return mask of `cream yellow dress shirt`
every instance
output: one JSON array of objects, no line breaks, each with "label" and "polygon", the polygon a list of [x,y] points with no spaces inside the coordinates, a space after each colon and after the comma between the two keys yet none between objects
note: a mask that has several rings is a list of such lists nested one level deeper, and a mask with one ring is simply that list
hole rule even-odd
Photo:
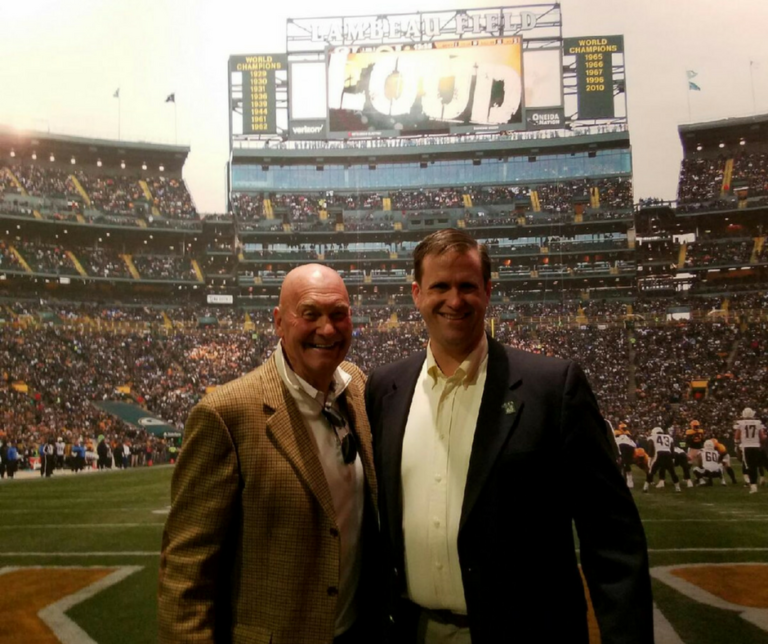
[{"label": "cream yellow dress shirt", "polygon": [[408,597],[423,608],[446,609],[463,614],[467,612],[459,561],[457,540],[472,445],[487,373],[488,340],[483,335],[483,340],[450,377],[445,376],[436,363],[430,347],[417,382],[407,421],[403,443],[401,473],[406,576]]}]

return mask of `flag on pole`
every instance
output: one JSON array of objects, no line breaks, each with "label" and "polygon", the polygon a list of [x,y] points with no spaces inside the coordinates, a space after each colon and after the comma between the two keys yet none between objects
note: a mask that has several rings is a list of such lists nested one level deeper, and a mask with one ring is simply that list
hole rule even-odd
[{"label": "flag on pole", "polygon": [[172,93],[168,95],[165,101],[167,103],[171,102],[174,103],[175,103],[175,93]]},{"label": "flag on pole", "polygon": [[117,88],[114,93],[113,96],[115,98],[119,98],[120,92],[120,88]]},{"label": "flag on pole", "polygon": [[701,88],[696,83],[689,81],[688,83],[689,87],[689,91],[701,91]]},{"label": "flag on pole", "polygon": [[692,70],[688,70],[686,71],[687,77],[690,80],[694,78],[698,75],[697,72],[696,72]]}]

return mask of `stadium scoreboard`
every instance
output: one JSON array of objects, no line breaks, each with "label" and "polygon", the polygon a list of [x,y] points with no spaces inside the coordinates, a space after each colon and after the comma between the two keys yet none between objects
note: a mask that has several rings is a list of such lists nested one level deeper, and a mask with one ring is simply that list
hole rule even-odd
[{"label": "stadium scoreboard", "polygon": [[575,58],[578,105],[578,115],[580,119],[603,119],[615,117],[616,113],[614,102],[614,54],[624,56],[623,36],[611,36],[595,38],[568,38],[563,41],[564,56]]},{"label": "stadium scoreboard", "polygon": [[268,139],[321,140],[502,132],[512,130],[572,129],[593,124],[627,122],[622,36],[563,38],[560,4],[528,4],[509,7],[350,17],[289,19],[286,25],[286,52],[231,56],[229,60],[230,140],[232,147],[247,147],[247,141]]},{"label": "stadium scoreboard", "polygon": [[229,62],[230,100],[232,104],[231,114],[236,115],[236,122],[231,123],[231,130],[242,135],[278,135],[277,107],[286,102],[287,82],[287,56],[283,54],[265,55],[231,56]]}]

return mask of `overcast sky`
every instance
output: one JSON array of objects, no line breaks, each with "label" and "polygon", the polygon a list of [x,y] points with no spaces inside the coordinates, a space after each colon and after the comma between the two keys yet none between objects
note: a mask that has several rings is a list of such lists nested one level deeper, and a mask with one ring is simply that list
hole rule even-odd
[{"label": "overcast sky", "polygon": [[[183,173],[200,212],[225,211],[225,180],[228,140],[227,61],[231,54],[284,53],[286,18],[500,6],[495,2],[439,0],[388,0],[379,4],[347,0],[306,1],[162,0],[8,0],[0,11],[0,124],[55,133],[111,139],[118,138],[118,101],[112,95],[120,87],[120,138],[127,140],[187,144],[192,149]],[[681,154],[676,126],[683,123],[768,112],[768,0],[562,0],[563,36],[625,35],[629,125],[634,154],[635,198],[651,196],[674,198]],[[701,93],[687,91],[687,69],[696,70]],[[169,93],[176,93],[176,105],[164,102]]]}]

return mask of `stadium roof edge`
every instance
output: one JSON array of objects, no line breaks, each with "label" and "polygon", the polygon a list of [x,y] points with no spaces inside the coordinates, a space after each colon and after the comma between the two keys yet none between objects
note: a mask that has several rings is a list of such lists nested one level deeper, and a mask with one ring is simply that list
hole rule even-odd
[{"label": "stadium roof edge", "polygon": [[176,154],[180,153],[189,154],[190,146],[185,146],[144,142],[71,136],[30,130],[23,130],[0,124],[0,141],[7,139],[9,143],[14,140],[20,142],[33,139],[48,141],[66,144],[96,146],[110,148]]},{"label": "stadium roof edge", "polygon": [[628,131],[576,136],[515,140],[503,140],[463,143],[423,144],[411,146],[374,147],[302,148],[295,149],[279,148],[264,148],[232,149],[234,164],[261,163],[275,163],[288,164],[342,161],[349,160],[360,163],[435,160],[484,157],[493,158],[504,155],[513,156],[583,152],[630,147],[630,136]]},{"label": "stadium roof edge", "polygon": [[677,129],[680,133],[728,127],[734,127],[757,124],[768,123],[768,113],[744,117],[731,117],[723,119],[686,124],[680,124]]}]

